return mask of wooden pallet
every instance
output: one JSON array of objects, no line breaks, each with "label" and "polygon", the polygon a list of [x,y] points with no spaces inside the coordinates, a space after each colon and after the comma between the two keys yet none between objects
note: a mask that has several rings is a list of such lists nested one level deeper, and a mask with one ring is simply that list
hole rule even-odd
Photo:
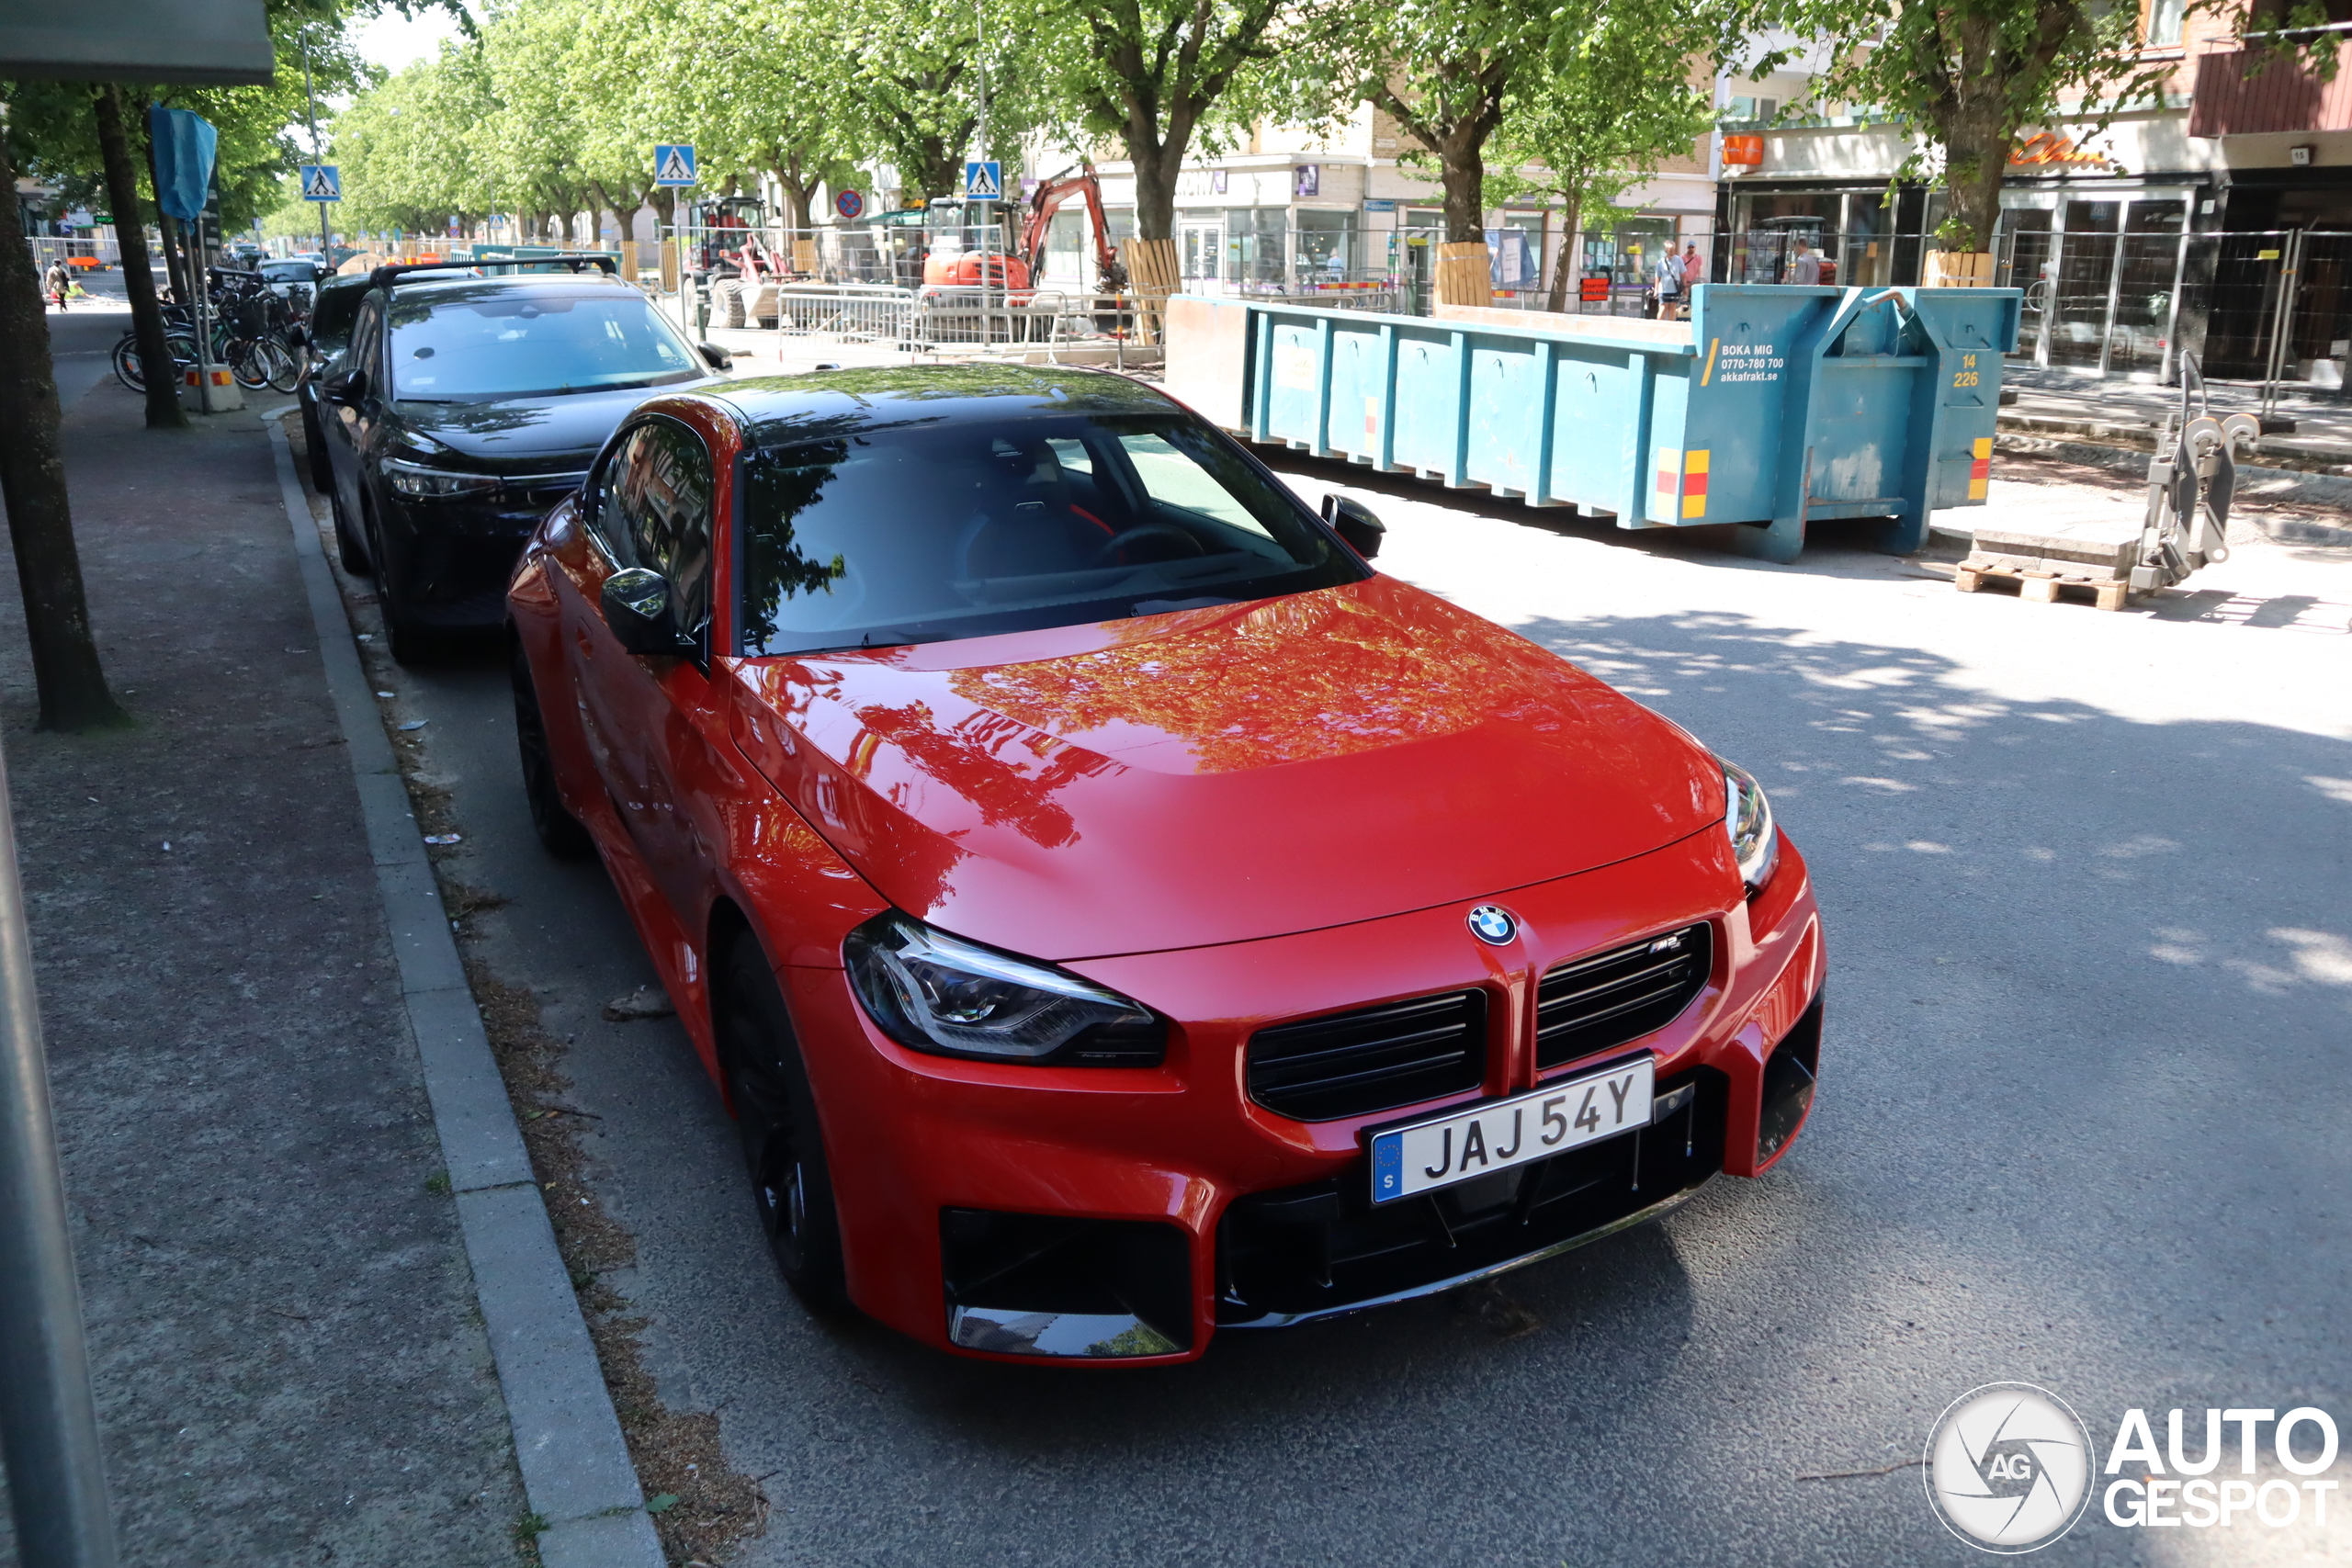
[{"label": "wooden pallet", "polygon": [[2029,569],[1973,558],[1962,562],[1955,571],[1955,586],[1962,592],[1979,592],[1990,580],[2016,581],[2022,600],[2045,603],[2059,603],[2061,590],[2071,589],[2090,592],[2098,610],[2120,611],[2129,600],[2129,583],[2126,580],[2087,573],[2064,573],[2047,569]]}]

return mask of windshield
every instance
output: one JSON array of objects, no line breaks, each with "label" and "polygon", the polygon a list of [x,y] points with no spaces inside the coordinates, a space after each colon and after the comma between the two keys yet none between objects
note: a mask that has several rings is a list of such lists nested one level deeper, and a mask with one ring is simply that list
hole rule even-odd
[{"label": "windshield", "polygon": [[1221,438],[1180,412],[1121,417],[1071,416],[880,430],[753,453],[746,458],[744,577],[740,651],[753,656],[921,643],[1088,623],[1262,599],[1361,580],[1367,570]]},{"label": "windshield", "polygon": [[392,301],[388,370],[394,399],[415,401],[449,401],[657,385],[695,378],[709,373],[693,349],[637,289],[625,288],[560,291],[489,285]]}]

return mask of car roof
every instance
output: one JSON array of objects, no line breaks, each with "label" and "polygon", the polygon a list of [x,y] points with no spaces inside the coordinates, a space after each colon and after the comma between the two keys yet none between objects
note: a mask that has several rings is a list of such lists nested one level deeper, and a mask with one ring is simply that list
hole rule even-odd
[{"label": "car roof", "polygon": [[992,422],[1061,414],[1165,413],[1182,408],[1155,388],[1112,372],[1072,367],[996,365],[869,367],[739,380],[692,394],[727,404],[743,426],[749,444],[764,446],[893,425]]},{"label": "car roof", "polygon": [[495,261],[450,263],[448,271],[409,274],[391,278],[387,287],[403,299],[434,293],[485,288],[532,288],[548,291],[564,291],[575,286],[583,289],[600,289],[627,286],[616,276],[599,271],[548,271],[477,276],[470,271],[471,267],[529,265],[528,259],[522,263]]}]

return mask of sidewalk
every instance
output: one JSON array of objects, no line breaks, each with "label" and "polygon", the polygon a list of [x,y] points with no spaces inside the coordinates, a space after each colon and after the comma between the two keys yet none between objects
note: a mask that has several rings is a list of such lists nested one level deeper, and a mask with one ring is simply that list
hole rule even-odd
[{"label": "sidewalk", "polygon": [[[216,417],[186,433],[147,433],[137,398],[85,373],[84,336],[52,318],[68,405],[65,452],[89,602],[109,678],[137,727],[90,738],[36,733],[19,596],[10,570],[0,566],[0,702],[100,1418],[126,1565],[505,1565],[533,1561],[537,1529],[493,1351],[423,1067],[369,840],[270,446],[254,413]],[[16,1562],[0,1510],[0,1564]]]},{"label": "sidewalk", "polygon": [[[2003,388],[2017,392],[2016,401],[2000,412],[2003,431],[2051,436],[2081,436],[2097,443],[2150,451],[2165,414],[2182,406],[2179,387],[2082,377],[2009,361],[2003,366]],[[2301,468],[2331,474],[2352,474],[2352,403],[2310,400],[2286,390],[2277,405],[2276,415],[2293,423],[2294,431],[2265,434],[2257,460],[2267,466]],[[2210,405],[2217,414],[2260,412],[2260,390],[2257,383],[2221,380],[2208,384]]]}]

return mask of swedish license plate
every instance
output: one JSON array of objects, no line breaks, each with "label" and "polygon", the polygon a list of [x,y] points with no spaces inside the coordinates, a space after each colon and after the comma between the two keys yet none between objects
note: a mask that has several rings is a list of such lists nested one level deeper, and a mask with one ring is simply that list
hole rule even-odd
[{"label": "swedish license plate", "polygon": [[1408,1198],[1527,1163],[1646,1126],[1652,1120],[1653,1061],[1647,1055],[1577,1078],[1546,1085],[1532,1092],[1375,1134],[1372,1145],[1373,1201],[1377,1204]]}]

